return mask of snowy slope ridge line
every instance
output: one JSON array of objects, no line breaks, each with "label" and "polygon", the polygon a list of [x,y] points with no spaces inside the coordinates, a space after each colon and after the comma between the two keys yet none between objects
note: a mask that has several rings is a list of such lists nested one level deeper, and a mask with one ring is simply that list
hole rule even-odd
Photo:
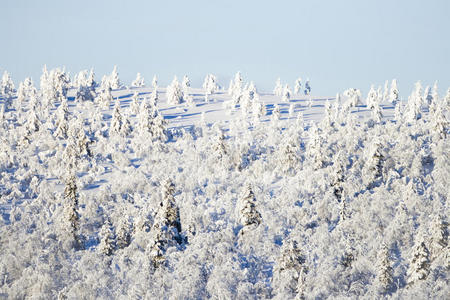
[{"label": "snowy slope ridge line", "polygon": [[437,94],[437,86],[423,88],[419,81],[410,95],[402,100],[395,80],[381,88],[372,87],[365,98],[358,89],[348,89],[334,97],[315,97],[309,82],[294,81],[294,89],[278,80],[272,93],[260,94],[253,82],[246,82],[238,72],[226,91],[215,76],[208,73],[201,88],[191,87],[189,77],[174,80],[167,88],[159,87],[157,77],[148,86],[140,74],[128,88],[120,80],[117,68],[97,82],[93,70],[80,72],[71,78],[65,70],[44,68],[38,88],[29,77],[16,87],[7,72],[2,77],[0,95],[0,298],[15,298],[186,299],[221,298],[228,299],[259,298],[292,299],[365,298],[445,299],[449,292],[448,206],[450,169],[449,124],[450,90],[444,96]]}]

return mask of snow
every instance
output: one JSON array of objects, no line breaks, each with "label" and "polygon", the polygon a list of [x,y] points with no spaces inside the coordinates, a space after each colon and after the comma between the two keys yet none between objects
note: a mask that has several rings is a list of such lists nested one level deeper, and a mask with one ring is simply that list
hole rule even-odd
[{"label": "snow", "polygon": [[[398,86],[370,89],[369,105],[358,89],[347,89],[336,97],[314,96],[314,84],[308,94],[289,91],[290,97],[257,91],[253,83],[246,83],[238,72],[227,93],[212,74],[207,75],[204,88],[190,87],[186,76],[182,88],[177,85],[175,101],[168,101],[166,88],[157,86],[156,76],[151,86],[122,86],[115,66],[113,73],[104,77],[102,86],[94,86],[85,70],[71,84],[64,69],[44,70],[40,89],[36,91],[28,78],[16,92],[8,74],[3,76],[0,119],[0,298],[160,298],[164,299],[233,298],[383,298],[445,298],[450,292],[448,284],[448,206],[450,161],[448,127],[450,93],[441,97],[427,88],[424,98],[419,82],[407,102],[398,96]],[[78,98],[81,85],[88,93]],[[278,81],[276,91],[287,85]]]}]

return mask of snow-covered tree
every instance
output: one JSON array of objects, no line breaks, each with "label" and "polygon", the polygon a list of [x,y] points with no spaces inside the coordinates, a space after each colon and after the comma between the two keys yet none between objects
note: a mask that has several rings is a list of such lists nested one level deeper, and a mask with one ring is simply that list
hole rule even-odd
[{"label": "snow-covered tree", "polygon": [[261,215],[257,209],[256,204],[256,198],[253,192],[252,188],[250,184],[246,184],[242,193],[239,200],[239,211],[240,223],[244,226],[243,231],[241,231],[241,235],[251,228],[257,227],[262,221]]},{"label": "snow-covered tree", "polygon": [[158,85],[158,80],[156,75],[155,74],[152,80],[152,85],[153,89],[156,89]]},{"label": "snow-covered tree", "polygon": [[422,115],[421,108],[424,101],[423,99],[422,86],[419,80],[415,85],[415,88],[413,92],[409,97],[407,106],[405,114],[406,120],[408,122],[414,122],[422,117]]},{"label": "snow-covered tree", "polygon": [[172,82],[167,88],[167,95],[168,103],[173,105],[180,104],[183,100],[183,94],[180,85],[176,76],[175,76]]},{"label": "snow-covered tree", "polygon": [[422,233],[421,235],[420,232],[416,238],[415,244],[413,248],[411,253],[411,257],[408,270],[407,271],[407,281],[410,285],[420,280],[424,280],[428,275],[430,271],[430,266],[429,251],[425,244],[425,240]]},{"label": "snow-covered tree", "polygon": [[59,137],[64,139],[67,138],[69,119],[69,112],[67,100],[63,100],[57,109],[55,114],[56,116],[55,129],[54,136]]},{"label": "snow-covered tree", "polygon": [[139,94],[138,92],[134,92],[133,96],[131,98],[130,109],[132,114],[137,115],[139,112],[139,106],[140,108],[139,99]]},{"label": "snow-covered tree", "polygon": [[100,238],[100,242],[98,246],[99,251],[104,255],[109,256],[113,254],[113,253],[116,248],[116,238],[114,230],[114,228],[111,223],[112,222],[108,219],[107,218],[101,229],[99,234]]},{"label": "snow-covered tree", "polygon": [[282,94],[282,101],[288,102],[290,99],[292,93],[288,85],[286,84],[284,87]]},{"label": "snow-covered tree", "polygon": [[14,84],[11,78],[9,73],[6,71],[4,71],[1,82],[0,89],[1,87],[0,94],[4,100],[5,110],[6,110],[11,106],[14,93],[14,88],[15,90]]},{"label": "snow-covered tree", "polygon": [[377,278],[379,284],[382,292],[388,291],[391,287],[393,283],[393,270],[390,256],[389,249],[385,243],[383,243],[380,250],[378,255]]},{"label": "snow-covered tree", "polygon": [[431,241],[430,249],[432,258],[436,258],[439,254],[447,248],[448,244],[448,234],[449,236],[448,228],[448,224],[441,215],[436,214],[433,218],[430,225]]},{"label": "snow-covered tree", "polygon": [[109,77],[109,85],[111,89],[120,89],[122,85],[121,84],[118,73],[117,68],[117,66],[115,65],[112,72]]},{"label": "snow-covered tree", "polygon": [[148,250],[154,267],[158,267],[163,264],[164,264],[165,260],[164,254],[169,247],[178,246],[182,244],[184,240],[181,234],[181,225],[179,209],[174,198],[175,187],[172,181],[168,179],[163,182],[162,193],[162,201],[160,204],[160,208],[155,218],[155,222],[151,230],[152,240],[148,246]]},{"label": "snow-covered tree", "polygon": [[310,95],[311,93],[311,88],[310,83],[308,78],[305,83],[305,87],[304,91],[305,95]]},{"label": "snow-covered tree", "polygon": [[390,91],[389,94],[389,99],[391,103],[395,104],[399,99],[399,91],[397,85],[397,80],[395,79],[392,80]]},{"label": "snow-covered tree", "polygon": [[281,98],[283,91],[283,87],[281,83],[281,79],[279,77],[276,82],[275,87],[273,91],[273,92],[276,96],[280,96]]},{"label": "snow-covered tree", "polygon": [[88,75],[86,69],[83,74],[77,78],[78,81],[75,86],[77,87],[76,98],[77,100],[86,101],[92,101],[95,99],[96,95],[95,88],[97,84],[95,81],[95,75],[93,69],[91,69]]},{"label": "snow-covered tree", "polygon": [[378,96],[378,94],[373,85],[372,84],[368,94],[366,101],[367,106],[369,109],[373,109],[375,106],[377,102]]},{"label": "snow-covered tree", "polygon": [[273,281],[274,291],[278,299],[292,299],[300,292],[299,298],[301,299],[302,297],[301,293],[304,292],[304,277],[308,271],[306,264],[306,257],[296,241],[292,239],[284,242],[281,250],[281,254],[277,260],[274,269]]},{"label": "snow-covered tree", "polygon": [[78,211],[78,191],[76,183],[76,179],[75,174],[72,174],[67,177],[65,184],[64,193],[64,221],[66,231],[69,236],[68,237],[72,244],[75,249],[80,249],[82,246],[82,242],[81,238],[79,234],[80,224],[79,225],[80,219]]},{"label": "snow-covered tree", "polygon": [[294,89],[294,94],[298,94],[297,95],[301,93],[302,89],[302,80],[303,79],[299,78],[295,80]]},{"label": "snow-covered tree", "polygon": [[119,221],[116,232],[117,248],[119,249],[123,249],[129,246],[131,242],[131,234],[133,230],[133,227],[129,220],[129,216],[126,214],[120,218]]},{"label": "snow-covered tree", "polygon": [[204,80],[203,86],[202,86],[205,91],[206,94],[209,95],[213,94],[219,89],[219,85],[218,85],[216,76],[212,74],[207,74]]},{"label": "snow-covered tree", "polygon": [[111,121],[110,129],[110,133],[114,134],[118,134],[124,136],[128,135],[130,132],[130,125],[128,120],[124,120],[120,111],[120,102],[117,98],[114,108]]},{"label": "snow-covered tree", "polygon": [[137,73],[135,80],[131,83],[131,86],[136,87],[144,87],[145,85],[145,81],[143,77],[142,77],[140,73]]}]

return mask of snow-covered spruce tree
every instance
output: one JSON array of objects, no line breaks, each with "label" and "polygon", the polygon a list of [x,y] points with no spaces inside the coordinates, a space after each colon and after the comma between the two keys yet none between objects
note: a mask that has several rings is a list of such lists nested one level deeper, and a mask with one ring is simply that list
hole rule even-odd
[{"label": "snow-covered spruce tree", "polygon": [[143,77],[142,77],[140,73],[137,73],[136,78],[131,84],[132,87],[144,87],[145,85],[145,81]]},{"label": "snow-covered spruce tree", "polygon": [[110,125],[110,134],[115,134],[123,136],[125,136],[129,134],[130,125],[128,120],[124,120],[120,111],[120,102],[118,98],[115,102],[115,104],[114,108]]},{"label": "snow-covered spruce tree", "polygon": [[167,88],[167,95],[168,103],[171,104],[175,105],[180,104],[183,100],[183,94],[180,85],[176,76],[175,76],[172,82]]},{"label": "snow-covered spruce tree", "polygon": [[305,87],[304,91],[305,95],[310,95],[311,93],[311,88],[310,83],[308,78],[305,83]]},{"label": "snow-covered spruce tree", "polygon": [[399,91],[397,85],[397,80],[395,79],[392,80],[390,91],[389,94],[389,101],[394,104],[398,102],[399,98]]},{"label": "snow-covered spruce tree", "polygon": [[278,104],[275,104],[273,109],[272,112],[271,116],[272,122],[276,123],[280,120],[281,116],[281,113],[280,108]]},{"label": "snow-covered spruce tree", "polygon": [[345,173],[347,168],[348,162],[347,158],[343,150],[339,150],[337,154],[336,154],[334,158],[334,162],[331,168],[330,179],[330,184],[333,189],[333,193],[336,197],[339,203],[342,199],[344,189],[345,177]]},{"label": "snow-covered spruce tree", "polygon": [[309,138],[306,149],[306,156],[309,160],[314,169],[317,170],[325,166],[326,158],[322,152],[323,139],[316,125],[317,124],[313,124],[309,131]]},{"label": "snow-covered spruce tree", "polygon": [[112,95],[111,88],[107,87],[106,88],[102,88],[100,92],[95,99],[95,101],[98,105],[104,109],[109,109],[110,103],[114,100]]},{"label": "snow-covered spruce tree", "polygon": [[5,111],[7,111],[12,104],[12,100],[14,95],[14,88],[15,90],[14,84],[11,78],[9,73],[6,71],[4,71],[1,82],[0,89],[1,87],[0,94],[4,101]]},{"label": "snow-covered spruce tree", "polygon": [[306,258],[303,252],[295,240],[289,240],[284,242],[281,250],[281,254],[277,260],[274,269],[272,281],[273,293],[277,299],[292,299],[297,296],[298,299],[304,299],[305,282],[304,278],[308,270],[306,263]]},{"label": "snow-covered spruce tree", "polygon": [[104,255],[108,256],[112,255],[114,251],[116,248],[116,238],[113,225],[112,225],[110,220],[107,218],[102,227],[99,234],[100,240],[100,242],[98,246],[99,251]]},{"label": "snow-covered spruce tree", "polygon": [[69,112],[67,100],[64,99],[61,103],[57,109],[55,114],[56,116],[55,127],[54,136],[57,137],[64,139],[67,138],[68,127],[69,121]]},{"label": "snow-covered spruce tree", "polygon": [[372,116],[371,116],[373,121],[377,123],[380,123],[382,120],[383,116],[382,109],[377,100],[374,104],[372,111]]},{"label": "snow-covered spruce tree", "polygon": [[79,81],[77,85],[76,100],[87,101],[94,101],[94,100],[96,96],[95,88],[97,84],[95,81],[95,75],[93,69],[91,69],[89,73],[89,75],[87,75],[87,71],[85,71],[86,73],[86,77],[82,79],[78,79]]},{"label": "snow-covered spruce tree", "polygon": [[381,143],[378,141],[372,141],[365,150],[365,164],[363,170],[363,180],[367,185],[369,189],[373,188],[376,184],[378,180],[382,178],[383,174],[383,165],[385,161],[385,155],[383,155],[383,151]]},{"label": "snow-covered spruce tree", "polygon": [[78,194],[76,182],[76,177],[75,172],[71,171],[70,170],[71,174],[67,178],[65,183],[64,194],[64,222],[66,234],[68,234],[68,238],[72,246],[77,250],[82,248],[82,240],[79,234],[80,225],[79,223],[80,219],[78,211]]},{"label": "snow-covered spruce tree", "polygon": [[434,107],[432,111],[430,111],[430,116],[431,121],[430,123],[432,127],[431,129],[433,133],[433,137],[435,140],[444,139],[447,137],[447,134],[449,126],[449,122],[446,117],[444,109],[444,103],[439,103],[434,106]]},{"label": "snow-covered spruce tree", "polygon": [[261,215],[256,207],[256,198],[253,192],[250,184],[246,184],[242,193],[239,199],[239,220],[243,227],[240,233],[242,235],[251,230],[257,227],[262,221]]},{"label": "snow-covered spruce tree", "polygon": [[162,201],[160,204],[160,208],[155,218],[155,222],[151,230],[151,235],[152,237],[147,249],[151,258],[152,263],[155,268],[157,268],[165,263],[165,253],[168,248],[173,246],[177,247],[183,244],[184,240],[181,234],[181,226],[179,210],[174,197],[175,187],[171,180],[165,180],[163,184],[162,193]]},{"label": "snow-covered spruce tree", "polygon": [[380,287],[382,293],[388,292],[391,288],[393,283],[393,270],[390,256],[389,249],[385,243],[382,243],[378,256],[377,277],[377,281]]},{"label": "snow-covered spruce tree", "polygon": [[423,234],[419,233],[416,237],[416,241],[411,253],[410,263],[407,272],[407,280],[408,284],[412,285],[419,280],[424,280],[428,275],[430,271],[430,264],[429,251],[425,244],[425,240]]},{"label": "snow-covered spruce tree", "polygon": [[273,91],[274,95],[279,96],[281,97],[283,92],[283,87],[281,83],[281,79],[279,77],[276,82],[275,87]]},{"label": "snow-covered spruce tree", "polygon": [[158,80],[156,75],[155,74],[152,80],[152,87],[153,89],[157,89],[158,85]]},{"label": "snow-covered spruce tree", "polygon": [[290,99],[292,93],[288,85],[286,84],[283,89],[282,96],[282,101],[288,102]]},{"label": "snow-covered spruce tree", "polygon": [[431,241],[430,248],[431,254],[431,258],[434,259],[441,253],[447,249],[448,243],[448,236],[449,234],[448,229],[448,225],[442,216],[437,214],[433,218],[430,225]]},{"label": "snow-covered spruce tree", "polygon": [[405,114],[406,122],[412,123],[421,118],[422,116],[421,108],[423,103],[423,99],[422,86],[419,80],[418,82],[416,82],[414,90],[410,96],[409,96],[406,110]]},{"label": "snow-covered spruce tree", "polygon": [[295,80],[294,89],[294,94],[298,95],[299,94],[301,93],[302,89],[302,80],[299,76],[299,78]]},{"label": "snow-covered spruce tree", "polygon": [[284,142],[280,147],[281,151],[279,166],[281,167],[281,171],[286,174],[292,175],[296,174],[297,170],[300,166],[301,159],[298,153],[298,148],[296,139],[291,137]]},{"label": "snow-covered spruce tree", "polygon": [[118,235],[116,236],[117,242],[117,248],[119,249],[123,249],[129,246],[131,242],[131,234],[133,230],[133,227],[129,220],[129,216],[126,214],[119,219],[119,223],[117,226],[116,234]]},{"label": "snow-covered spruce tree", "polygon": [[217,80],[216,76],[212,74],[207,74],[204,80],[203,86],[202,86],[205,91],[206,94],[209,95],[214,94],[219,88],[218,83],[217,85]]},{"label": "snow-covered spruce tree", "polygon": [[117,70],[117,66],[115,65],[112,72],[109,77],[109,85],[111,89],[120,89],[122,85],[121,84]]},{"label": "snow-covered spruce tree", "polygon": [[430,115],[433,115],[436,109],[439,102],[439,97],[438,90],[437,81],[436,81],[433,86],[431,93],[431,97],[429,105],[429,111]]},{"label": "snow-covered spruce tree", "polygon": [[345,91],[344,91],[343,95],[347,97],[347,102],[346,100],[345,106],[346,110],[348,110],[353,107],[355,107],[359,105],[362,105],[361,98],[361,90],[352,88]]},{"label": "snow-covered spruce tree", "polygon": [[389,100],[389,82],[390,81],[386,80],[384,86],[383,93],[382,102],[388,102]]},{"label": "snow-covered spruce tree", "polygon": [[184,97],[183,97],[187,102],[191,100],[189,96],[189,94],[191,83],[189,77],[186,75],[184,75],[182,81],[182,88]]},{"label": "snow-covered spruce tree", "polygon": [[154,110],[156,110],[159,99],[159,95],[157,89],[158,88],[154,88],[150,97],[149,104],[151,105],[151,109]]},{"label": "snow-covered spruce tree", "polygon": [[372,84],[370,89],[366,100],[367,108],[372,109],[374,108],[376,103],[377,103],[378,95],[377,91],[375,90],[374,85],[373,86]]},{"label": "snow-covered spruce tree", "polygon": [[139,94],[138,92],[134,92],[133,96],[131,98],[130,109],[132,114],[137,115],[138,115],[140,106],[139,101]]}]

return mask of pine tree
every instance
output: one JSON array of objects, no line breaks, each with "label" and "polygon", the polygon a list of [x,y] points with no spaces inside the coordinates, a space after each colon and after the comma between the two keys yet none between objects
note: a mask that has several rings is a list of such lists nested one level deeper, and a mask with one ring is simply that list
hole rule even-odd
[{"label": "pine tree", "polygon": [[179,83],[176,76],[175,76],[172,82],[167,88],[167,93],[168,103],[171,104],[175,104],[173,105],[180,104],[183,100],[183,94]]},{"label": "pine tree", "polygon": [[[262,222],[261,215],[256,207],[256,198],[253,192],[250,184],[246,184],[240,198],[240,207],[239,211],[240,215],[240,223],[245,227],[256,227]],[[242,235],[245,232],[241,232]]]},{"label": "pine tree", "polygon": [[430,247],[431,253],[433,259],[437,257],[441,251],[445,250],[448,245],[448,225],[445,221],[443,217],[439,215],[435,215],[431,222],[430,226],[431,238],[431,243]]},{"label": "pine tree", "polygon": [[429,251],[425,244],[425,240],[424,239],[423,234],[418,234],[418,237],[416,238],[416,242],[412,250],[410,263],[407,271],[408,283],[410,285],[420,280],[424,280],[428,275],[430,271],[430,266]]},{"label": "pine tree", "polygon": [[123,120],[122,116],[120,112],[120,101],[117,99],[115,102],[114,110],[113,111],[112,118],[110,126],[110,134],[120,134],[123,130]]},{"label": "pine tree", "polygon": [[283,91],[283,87],[281,83],[281,79],[279,77],[276,82],[276,84],[273,92],[276,96],[280,96],[281,98]]},{"label": "pine tree", "polygon": [[298,93],[299,95],[302,89],[302,80],[303,79],[299,78],[295,80],[294,91],[294,93],[298,95]]},{"label": "pine tree", "polygon": [[99,252],[107,256],[111,256],[116,248],[116,237],[114,232],[114,228],[111,223],[109,219],[107,219],[101,229],[99,234],[101,239],[99,245]]},{"label": "pine tree", "polygon": [[163,183],[162,196],[163,200],[160,204],[160,208],[155,218],[155,222],[151,230],[152,239],[148,247],[148,250],[154,267],[156,268],[164,264],[165,260],[164,254],[169,247],[181,245],[184,241],[183,237],[181,235],[181,224],[179,210],[175,202],[174,194],[175,192],[175,187],[171,180],[167,180]]},{"label": "pine tree", "polygon": [[119,89],[121,88],[121,84],[117,70],[117,66],[115,65],[111,74],[109,78],[109,85],[111,89]]},{"label": "pine tree", "polygon": [[308,78],[305,83],[305,87],[304,91],[305,95],[310,95],[311,93],[311,88],[310,83]]},{"label": "pine tree", "polygon": [[295,240],[290,240],[283,243],[280,256],[276,262],[274,270],[273,283],[275,292],[279,298],[282,297],[293,298],[295,294],[301,299],[305,289],[305,276],[308,271],[306,264],[306,258],[303,252]]},{"label": "pine tree", "polygon": [[4,100],[5,110],[6,110],[11,106],[14,93],[14,84],[11,78],[9,73],[6,71],[4,71],[1,82],[0,88],[0,94]]},{"label": "pine tree", "polygon": [[378,255],[378,260],[377,279],[380,285],[383,292],[387,292],[391,287],[393,283],[393,269],[391,265],[391,261],[389,251],[389,249],[385,243],[383,243],[381,247],[380,251]]},{"label": "pine tree", "polygon": [[69,234],[69,237],[72,241],[75,249],[80,249],[82,245],[81,239],[79,233],[80,224],[79,223],[80,219],[78,211],[78,196],[75,173],[70,174],[66,180],[64,191],[64,210],[66,229]]},{"label": "pine tree", "polygon": [[145,85],[145,81],[143,77],[142,77],[140,73],[137,73],[136,78],[131,84],[131,86],[136,87],[144,87]]},{"label": "pine tree", "polygon": [[394,104],[398,102],[399,98],[399,91],[397,85],[397,80],[395,79],[393,79],[391,85],[390,91],[389,94],[389,98],[390,102]]},{"label": "pine tree", "polygon": [[291,94],[291,90],[290,90],[288,85],[286,84],[284,87],[282,94],[282,100],[286,102],[288,102],[290,100]]},{"label": "pine tree", "polygon": [[131,242],[131,234],[133,230],[133,226],[132,225],[129,221],[129,217],[126,215],[121,218],[120,219],[119,224],[117,227],[117,248],[119,249],[123,249],[129,246]]}]

